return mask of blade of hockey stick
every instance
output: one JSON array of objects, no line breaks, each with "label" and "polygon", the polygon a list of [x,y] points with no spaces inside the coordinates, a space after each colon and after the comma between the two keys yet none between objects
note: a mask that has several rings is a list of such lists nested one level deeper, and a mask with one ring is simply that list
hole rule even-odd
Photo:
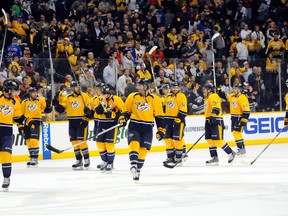
[{"label": "blade of hockey stick", "polygon": [[171,165],[164,162],[163,161],[163,165],[164,167],[172,169],[178,165],[183,159],[194,147],[205,135],[205,134],[206,133],[202,134],[200,138],[198,138],[198,140],[189,148],[187,152],[183,155],[182,156],[179,161],[178,161],[175,163]]},{"label": "blade of hockey stick", "polygon": [[277,134],[270,142],[259,154],[250,164],[253,165],[256,161],[263,153],[273,142],[279,135],[286,127],[284,126]]},{"label": "blade of hockey stick", "polygon": [[65,151],[66,151],[80,145],[85,142],[95,137],[96,138],[120,126],[122,125],[120,124],[116,124],[118,125],[115,125],[107,129],[100,132],[96,135],[92,136],[85,140],[80,142],[65,149],[61,150],[54,147],[50,145],[46,145],[46,147],[47,149],[59,154],[64,152]]},{"label": "blade of hockey stick", "polygon": [[158,47],[159,46],[153,46],[149,51],[148,53],[151,57],[151,55]]}]

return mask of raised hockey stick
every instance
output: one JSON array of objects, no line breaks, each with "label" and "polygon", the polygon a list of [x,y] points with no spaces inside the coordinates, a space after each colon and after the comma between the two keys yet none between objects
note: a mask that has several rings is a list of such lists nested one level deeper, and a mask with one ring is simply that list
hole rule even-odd
[{"label": "raised hockey stick", "polygon": [[6,26],[4,36],[2,47],[0,61],[0,68],[1,68],[3,56],[4,56],[4,51],[6,39],[7,32],[8,26],[8,18],[6,13],[4,9],[2,7],[2,12],[4,15],[5,20],[6,24]]},{"label": "raised hockey stick", "polygon": [[183,158],[185,158],[187,154],[191,151],[198,142],[204,137],[205,133],[204,133],[188,150],[185,154],[183,154],[181,158],[175,163],[171,165],[166,162],[163,162],[163,166],[167,168],[170,168],[171,169],[175,167],[180,163],[182,162]]},{"label": "raised hockey stick", "polygon": [[84,143],[89,140],[93,138],[96,138],[120,126],[122,124],[118,124],[116,125],[115,125],[107,129],[100,132],[96,135],[94,135],[85,140],[82,141],[65,149],[60,150],[50,145],[46,145],[46,147],[47,149],[57,153],[59,154],[64,152],[65,151],[69,150]]},{"label": "raised hockey stick", "polygon": [[159,91],[157,86],[156,83],[154,69],[152,63],[152,58],[151,56],[154,51],[157,50],[158,47],[157,46],[153,46],[149,51],[148,53],[149,59],[151,70],[152,75],[153,79],[153,80],[155,84],[156,93],[159,95]]},{"label": "raised hockey stick", "polygon": [[273,142],[279,135],[286,127],[283,127],[277,134],[270,142],[259,154],[250,164],[251,165],[253,165],[256,161],[263,153]]}]

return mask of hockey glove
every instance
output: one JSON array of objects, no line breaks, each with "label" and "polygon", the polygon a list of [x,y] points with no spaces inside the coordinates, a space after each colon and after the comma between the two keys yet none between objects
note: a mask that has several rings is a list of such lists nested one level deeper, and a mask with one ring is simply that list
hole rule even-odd
[{"label": "hockey glove", "polygon": [[83,117],[80,123],[80,128],[84,129],[85,128],[88,126],[89,118],[85,117]]},{"label": "hockey glove", "polygon": [[91,114],[91,110],[87,107],[84,108],[84,113],[86,117],[89,117]]},{"label": "hockey glove", "polygon": [[124,116],[120,116],[118,120],[118,123],[121,125],[118,127],[125,127],[127,125],[127,121]]},{"label": "hockey glove", "polygon": [[159,127],[157,133],[156,134],[156,138],[159,142],[161,140],[165,137],[166,129],[165,128]]},{"label": "hockey glove", "polygon": [[32,118],[28,117],[27,119],[26,117],[25,124],[26,126],[30,128],[31,131],[35,130],[36,126],[36,123]]},{"label": "hockey glove", "polygon": [[18,131],[20,135],[24,135],[25,133],[24,129],[24,125],[20,124],[18,124],[17,127],[18,127]]}]

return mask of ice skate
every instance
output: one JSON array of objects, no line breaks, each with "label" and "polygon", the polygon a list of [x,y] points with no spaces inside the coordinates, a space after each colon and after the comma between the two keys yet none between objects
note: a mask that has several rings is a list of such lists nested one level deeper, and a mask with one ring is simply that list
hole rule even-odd
[{"label": "ice skate", "polygon": [[135,182],[136,183],[139,181],[140,177],[140,171],[136,171],[134,175],[133,174],[133,179]]},{"label": "ice skate", "polygon": [[182,160],[180,158],[176,158],[175,160],[175,164],[176,163],[178,164],[175,166],[180,167],[182,166]]},{"label": "ice skate", "polygon": [[244,147],[242,148],[237,149],[236,154],[238,157],[245,157],[246,155],[246,150]]},{"label": "ice skate", "polygon": [[5,192],[9,191],[10,179],[10,178],[5,177],[2,185],[3,192]]},{"label": "ice skate", "polygon": [[105,173],[106,169],[106,168],[108,164],[107,162],[103,161],[101,164],[97,165],[97,169],[101,170],[99,171],[104,171]]},{"label": "ice skate", "polygon": [[89,159],[84,159],[84,167],[87,171],[89,169],[90,165],[90,159],[88,158]]},{"label": "ice skate", "polygon": [[104,169],[106,169],[106,173],[109,173],[107,174],[112,173],[113,168],[113,164],[107,164],[106,168]]},{"label": "ice skate", "polygon": [[218,166],[219,164],[219,160],[217,156],[213,157],[209,160],[207,161],[206,162],[206,166]]},{"label": "ice skate", "polygon": [[163,160],[163,164],[174,164],[175,162],[174,158],[167,158],[164,162]]},{"label": "ice skate", "polygon": [[228,162],[229,164],[233,164],[235,161],[236,157],[236,154],[233,150],[232,153],[229,154]]},{"label": "ice skate", "polygon": [[82,170],[83,168],[83,164],[82,160],[76,160],[76,162],[72,165],[72,169],[75,170]]}]

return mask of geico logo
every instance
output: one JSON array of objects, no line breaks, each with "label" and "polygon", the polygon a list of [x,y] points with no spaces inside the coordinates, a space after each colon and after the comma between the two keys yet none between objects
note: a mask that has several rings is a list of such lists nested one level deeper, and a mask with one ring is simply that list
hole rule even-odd
[{"label": "geico logo", "polygon": [[[270,133],[279,132],[284,126],[284,117],[267,117],[263,118],[249,118],[248,124],[247,125],[244,130],[245,133],[247,134],[266,133]],[[286,132],[287,130],[288,129],[284,129],[283,132]]]}]

